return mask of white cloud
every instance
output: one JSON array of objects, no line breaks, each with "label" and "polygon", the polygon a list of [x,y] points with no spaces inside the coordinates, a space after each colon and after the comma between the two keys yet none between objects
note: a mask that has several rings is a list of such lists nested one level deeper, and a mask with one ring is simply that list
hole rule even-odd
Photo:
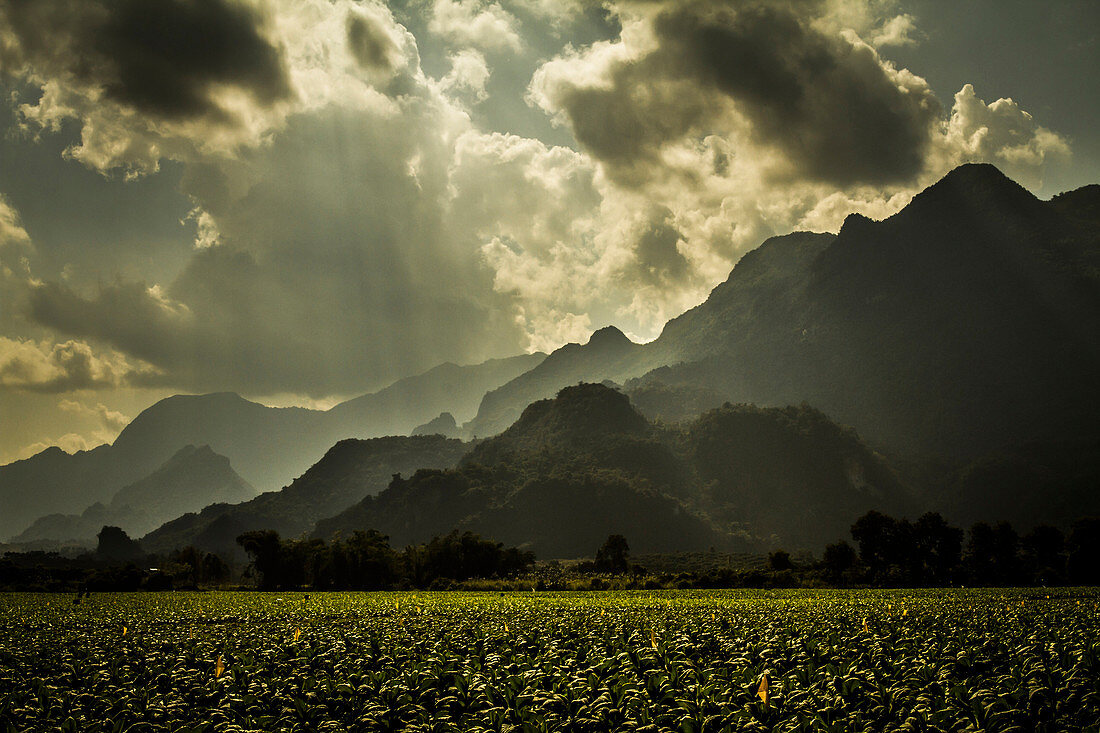
[{"label": "white cloud", "polygon": [[1044,168],[1051,163],[1065,162],[1071,156],[1068,142],[1056,133],[1039,125],[1033,117],[1010,98],[1003,98],[988,104],[978,97],[972,85],[967,83],[954,97],[954,106],[938,140],[942,159],[939,164],[941,168],[950,168],[966,162],[988,162],[996,164],[1008,175],[1030,186],[1041,186]]},{"label": "white cloud", "polygon": [[33,456],[48,448],[55,446],[70,454],[91,449],[110,441],[94,437],[87,437],[77,433],[67,433],[55,439],[40,440],[20,448],[15,452],[12,460],[22,460]]},{"label": "white cloud", "polygon": [[523,49],[523,43],[520,36],[520,25],[516,17],[504,9],[499,3],[480,0],[434,0],[429,30],[454,45],[473,47],[488,51],[499,51],[508,50],[517,52]]},{"label": "white cloud", "polygon": [[157,371],[148,365],[133,361],[121,353],[111,350],[97,351],[87,343],[71,340],[59,343],[29,339],[12,339],[0,336],[0,388],[40,392],[63,392],[72,390],[112,388],[131,383],[143,383],[155,380],[158,376]]},{"label": "white cloud", "polygon": [[877,48],[889,46],[912,46],[917,45],[919,32],[914,17],[908,14],[902,14],[886,20],[877,28],[873,30],[868,39],[871,44]]},{"label": "white cloud", "polygon": [[9,330],[25,308],[24,301],[28,286],[33,280],[30,267],[30,259],[34,253],[34,248],[30,238],[23,226],[17,211],[0,194],[0,325]]},{"label": "white cloud", "polygon": [[196,234],[194,245],[196,249],[204,249],[218,245],[219,233],[216,222],[211,214],[200,207],[196,207],[189,212],[182,224],[194,220],[196,225]]},{"label": "white cloud", "polygon": [[460,97],[468,95],[476,102],[481,102],[488,98],[486,86],[490,76],[490,71],[484,56],[478,51],[471,49],[463,49],[450,56],[451,69],[441,81],[441,88],[450,94]]},{"label": "white cloud", "polygon": [[62,399],[58,403],[58,408],[64,412],[84,417],[90,417],[99,420],[105,430],[110,431],[113,439],[132,419],[117,410],[111,409],[102,403],[98,403],[93,407],[76,400]]}]

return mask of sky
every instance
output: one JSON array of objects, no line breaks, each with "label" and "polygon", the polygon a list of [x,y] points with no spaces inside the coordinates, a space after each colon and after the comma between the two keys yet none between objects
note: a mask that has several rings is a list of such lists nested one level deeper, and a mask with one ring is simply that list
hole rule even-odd
[{"label": "sky", "polygon": [[637,341],[654,339],[668,319],[701,302],[743,254],[770,236],[796,230],[835,231],[848,213],[887,217],[957,164],[990,161],[1042,198],[1100,180],[1099,4],[1091,0],[737,0],[392,0],[0,0],[0,464],[23,458],[54,444],[72,452],[110,441],[139,411],[168,394],[233,391],[266,404],[325,407],[446,361],[466,364],[585,340],[596,329],[613,323]]}]

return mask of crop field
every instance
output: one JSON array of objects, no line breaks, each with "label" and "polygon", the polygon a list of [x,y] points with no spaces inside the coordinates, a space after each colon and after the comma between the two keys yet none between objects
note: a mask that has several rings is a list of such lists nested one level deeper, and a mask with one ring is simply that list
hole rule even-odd
[{"label": "crop field", "polygon": [[94,595],[75,606],[70,595],[0,594],[0,731],[390,731],[766,731],[1100,731],[1100,593],[1091,589],[989,591],[762,591],[578,593],[450,593],[316,594],[184,593]]}]

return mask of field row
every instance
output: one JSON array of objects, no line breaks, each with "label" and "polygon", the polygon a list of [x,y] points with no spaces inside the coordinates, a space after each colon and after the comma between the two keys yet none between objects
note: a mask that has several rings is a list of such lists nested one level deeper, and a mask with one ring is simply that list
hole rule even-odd
[{"label": "field row", "polygon": [[0,594],[0,729],[105,731],[398,730],[421,731],[686,731],[1039,731],[1100,730],[1100,596],[1093,590],[1027,591],[903,591],[750,592],[293,594],[197,593],[94,595],[75,606],[70,595]]}]

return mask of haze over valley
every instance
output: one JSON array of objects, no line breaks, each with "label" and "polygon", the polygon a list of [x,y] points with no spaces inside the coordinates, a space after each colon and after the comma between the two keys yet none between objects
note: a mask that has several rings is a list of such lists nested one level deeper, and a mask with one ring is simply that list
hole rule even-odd
[{"label": "haze over valley", "polygon": [[965,11],[923,1],[636,2],[252,0],[0,3],[0,412],[0,539],[8,550],[78,553],[111,526],[162,556],[187,547],[243,563],[248,532],[327,542],[375,529],[401,548],[468,531],[546,559],[589,557],[608,536],[625,535],[639,553],[822,551],[869,511],[914,519],[932,511],[961,526],[1006,520],[1022,532],[1045,524],[1064,530],[1100,512],[1100,156],[1095,6],[1067,1],[1054,12],[979,3]]}]

